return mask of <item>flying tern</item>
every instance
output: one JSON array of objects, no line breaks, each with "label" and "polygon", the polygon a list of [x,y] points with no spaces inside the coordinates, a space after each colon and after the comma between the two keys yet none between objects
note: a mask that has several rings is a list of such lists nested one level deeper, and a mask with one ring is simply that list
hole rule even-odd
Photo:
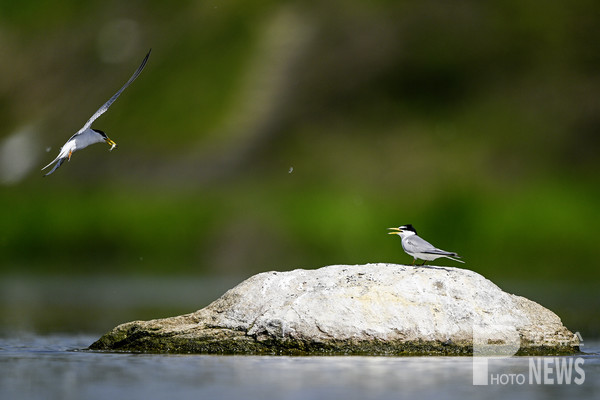
[{"label": "flying tern", "polygon": [[105,112],[127,87],[137,78],[144,68],[150,55],[151,49],[145,57],[140,65],[134,73],[124,85],[105,103],[98,109],[79,131],[69,138],[69,140],[62,146],[58,155],[55,159],[42,169],[43,170],[47,168],[56,162],[53,168],[43,176],[47,176],[51,174],[64,163],[65,159],[69,161],[73,153],[86,147],[92,144],[106,142],[110,147],[110,152],[118,145],[112,140],[101,130],[91,128],[92,123]]}]

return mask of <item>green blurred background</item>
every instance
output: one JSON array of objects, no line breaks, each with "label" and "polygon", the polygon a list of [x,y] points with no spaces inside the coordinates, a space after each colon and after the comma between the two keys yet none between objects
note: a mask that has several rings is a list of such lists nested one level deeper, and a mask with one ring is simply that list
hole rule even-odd
[{"label": "green blurred background", "polygon": [[[598,234],[600,114],[600,5],[597,1],[559,2],[521,1],[284,1],[59,1],[3,0],[0,4],[0,301],[0,321],[6,329],[102,331],[128,319],[152,318],[196,310],[239,281],[261,271],[376,262],[411,263],[396,237],[386,235],[386,228],[412,223],[423,237],[442,248],[458,252],[467,263],[440,262],[477,271],[509,291],[528,297],[556,311],[568,327],[586,337],[600,337],[598,284],[600,280]],[[128,79],[150,47],[153,53],[142,75],[93,126],[106,132],[120,147],[109,154],[105,145],[91,146],[47,178],[39,169],[52,160],[63,143]]]}]

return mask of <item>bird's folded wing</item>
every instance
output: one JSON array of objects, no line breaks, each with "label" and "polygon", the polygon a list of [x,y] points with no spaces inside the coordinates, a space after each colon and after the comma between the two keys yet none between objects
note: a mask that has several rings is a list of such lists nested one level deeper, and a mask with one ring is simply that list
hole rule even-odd
[{"label": "bird's folded wing", "polygon": [[448,256],[458,257],[458,254],[454,252],[450,252],[443,250],[435,248],[433,249],[429,249],[425,251],[423,251],[423,253],[434,254],[436,254]]},{"label": "bird's folded wing", "polygon": [[437,250],[433,245],[421,238],[417,236],[411,236],[404,240],[403,244],[406,250],[415,253],[424,253],[433,250]]}]

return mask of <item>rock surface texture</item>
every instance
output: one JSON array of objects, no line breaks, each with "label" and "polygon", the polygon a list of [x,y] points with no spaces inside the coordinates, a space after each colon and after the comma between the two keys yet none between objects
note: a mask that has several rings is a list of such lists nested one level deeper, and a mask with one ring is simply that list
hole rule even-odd
[{"label": "rock surface texture", "polygon": [[118,326],[90,346],[94,350],[141,352],[271,354],[310,354],[469,355],[479,347],[478,340],[494,345],[508,345],[517,343],[518,354],[567,354],[577,352],[579,343],[576,336],[565,327],[557,315],[540,305],[525,298],[507,293],[477,273],[464,269],[432,266],[418,267],[390,264],[328,266],[315,270],[296,270],[285,272],[266,272],[250,277],[206,307],[191,314],[158,320],[129,322]]}]

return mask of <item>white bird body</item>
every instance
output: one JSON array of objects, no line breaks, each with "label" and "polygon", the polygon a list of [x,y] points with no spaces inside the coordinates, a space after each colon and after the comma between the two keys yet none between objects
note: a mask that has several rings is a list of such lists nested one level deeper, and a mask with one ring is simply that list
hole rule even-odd
[{"label": "white bird body", "polygon": [[394,232],[389,232],[389,234],[395,234],[401,236],[401,243],[403,248],[406,253],[413,257],[413,266],[417,259],[425,260],[422,265],[424,265],[426,261],[431,261],[443,257],[459,262],[464,263],[464,261],[458,259],[459,257],[457,253],[443,250],[437,248],[430,243],[418,236],[415,229],[410,224],[395,228],[388,228]]},{"label": "white bird body", "polygon": [[55,162],[59,161],[52,170],[46,174],[46,176],[52,173],[66,160],[70,161],[71,156],[74,152],[82,149],[92,144],[106,142],[111,146],[110,150],[114,149],[117,146],[115,142],[110,139],[102,131],[86,128],[84,130],[79,132],[74,135],[62,146],[58,156],[46,166],[42,170],[46,169]]},{"label": "white bird body", "polygon": [[74,152],[82,149],[92,144],[105,142],[111,146],[110,151],[118,146],[102,131],[91,128],[92,123],[105,112],[119,96],[139,75],[145,66],[150,54],[151,49],[147,54],[138,68],[125,84],[105,103],[98,109],[79,131],[72,136],[61,148],[58,156],[50,163],[41,170],[44,170],[54,163],[57,162],[53,169],[44,176],[52,174],[65,160],[69,160]]}]

